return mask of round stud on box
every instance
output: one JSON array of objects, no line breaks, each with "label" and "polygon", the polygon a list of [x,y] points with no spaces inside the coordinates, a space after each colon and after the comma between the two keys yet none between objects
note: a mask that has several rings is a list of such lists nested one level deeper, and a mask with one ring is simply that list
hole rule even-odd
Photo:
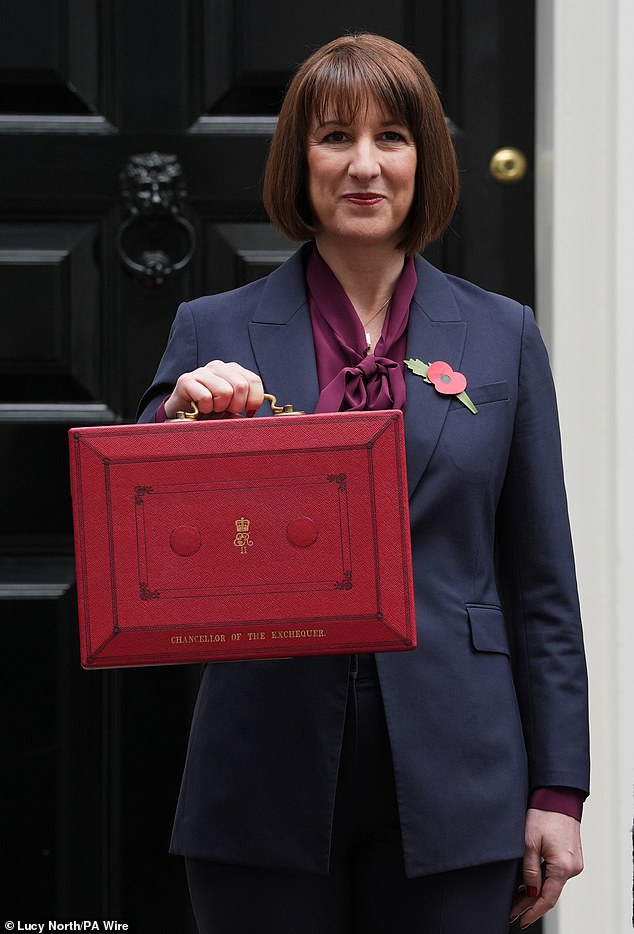
[{"label": "round stud on box", "polygon": [[319,532],[317,525],[311,518],[305,517],[300,517],[290,522],[287,527],[286,532],[289,542],[297,547],[303,548],[310,547],[317,539]]},{"label": "round stud on box", "polygon": [[178,555],[184,557],[189,557],[193,555],[200,549],[202,542],[201,536],[199,531],[196,527],[184,525],[174,528],[170,535],[170,546],[173,552]]}]

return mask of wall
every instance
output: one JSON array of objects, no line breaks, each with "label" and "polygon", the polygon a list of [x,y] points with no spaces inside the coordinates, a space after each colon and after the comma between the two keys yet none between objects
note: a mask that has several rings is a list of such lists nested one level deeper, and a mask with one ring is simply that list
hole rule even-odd
[{"label": "wall", "polygon": [[634,107],[632,91],[634,87],[634,4],[629,0],[538,0],[537,123],[536,156],[537,188],[537,306],[549,347],[559,394],[566,471],[586,636],[591,692],[592,791],[582,824],[586,866],[584,874],[568,884],[559,908],[546,920],[546,934],[624,934],[632,928],[632,786],[634,755],[634,628],[632,624],[634,569],[634,375],[631,368],[634,343]]}]

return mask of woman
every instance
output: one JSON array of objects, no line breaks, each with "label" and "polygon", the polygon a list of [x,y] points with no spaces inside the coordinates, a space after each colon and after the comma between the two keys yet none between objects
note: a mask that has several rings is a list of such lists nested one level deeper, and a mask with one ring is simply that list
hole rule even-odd
[{"label": "woman", "polygon": [[[309,57],[290,83],[271,148],[265,178],[265,205],[274,223],[305,246],[269,277],[231,292],[181,305],[157,376],[142,404],[142,420],[162,420],[195,403],[203,413],[262,414],[263,384],[306,411],[404,408],[419,649],[406,653],[206,666],[196,708],[171,849],[185,855],[194,909],[201,932],[423,932],[501,934],[515,916],[525,928],[554,904],[566,879],[582,870],[579,820],[588,782],[586,676],[553,389],[544,346],[530,310],[435,270],[417,254],[447,227],[458,197],[455,158],[437,95],[423,66],[404,48],[380,36],[362,35],[337,39]],[[403,365],[411,357],[465,374],[476,413]]]}]

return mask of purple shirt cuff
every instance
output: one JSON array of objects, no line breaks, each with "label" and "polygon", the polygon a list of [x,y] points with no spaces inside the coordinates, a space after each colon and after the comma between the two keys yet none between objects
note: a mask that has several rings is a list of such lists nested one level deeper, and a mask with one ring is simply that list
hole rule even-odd
[{"label": "purple shirt cuff", "polygon": [[169,397],[169,396],[160,404],[155,413],[154,420],[155,423],[161,423],[167,421],[167,416],[165,410],[165,403]]},{"label": "purple shirt cuff", "polygon": [[557,787],[536,788],[530,796],[529,807],[542,810],[561,813],[581,821],[585,794],[579,790],[573,788]]}]

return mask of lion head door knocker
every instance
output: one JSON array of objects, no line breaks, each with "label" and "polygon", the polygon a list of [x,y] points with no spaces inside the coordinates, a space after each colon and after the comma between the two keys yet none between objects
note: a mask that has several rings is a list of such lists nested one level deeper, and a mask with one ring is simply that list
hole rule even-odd
[{"label": "lion head door knocker", "polygon": [[193,256],[196,238],[194,229],[183,213],[187,192],[180,163],[176,155],[152,152],[132,155],[120,176],[120,193],[127,213],[117,233],[117,250],[123,266],[138,279],[150,286],[160,286],[186,268]]}]

